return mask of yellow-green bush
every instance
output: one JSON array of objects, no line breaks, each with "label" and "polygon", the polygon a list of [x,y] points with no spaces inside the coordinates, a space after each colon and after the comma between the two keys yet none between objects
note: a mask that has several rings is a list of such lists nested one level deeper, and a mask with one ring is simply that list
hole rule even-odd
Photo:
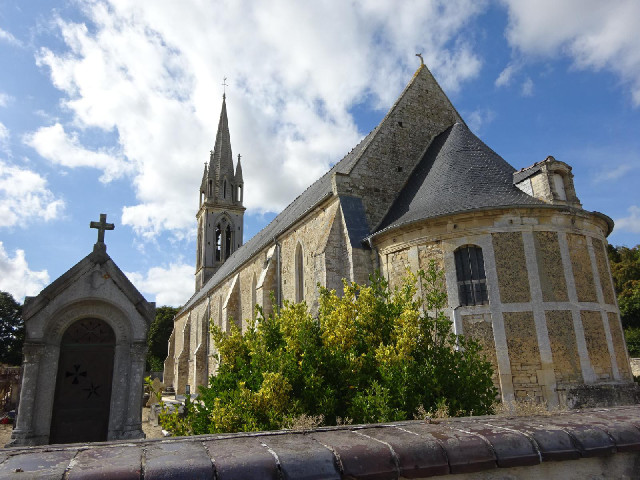
[{"label": "yellow-green bush", "polygon": [[[441,311],[446,303],[442,275],[432,263],[428,271],[408,276],[401,288],[391,290],[382,278],[375,276],[368,286],[345,283],[342,298],[332,291],[320,288],[320,306],[317,318],[311,316],[305,304],[284,303],[282,308],[266,318],[260,310],[255,321],[243,334],[235,327],[228,335],[213,325],[212,330],[219,358],[219,370],[206,387],[200,387],[198,402],[187,402],[184,415],[171,414],[161,415],[161,422],[176,433],[191,434],[280,429],[303,416],[323,418],[327,424],[335,424],[345,417],[356,423],[393,421],[412,418],[419,409],[433,410],[445,404],[451,414],[489,414],[497,393],[491,381],[492,370],[476,342],[452,334],[451,323]],[[422,299],[417,296],[417,282],[421,283]]]}]

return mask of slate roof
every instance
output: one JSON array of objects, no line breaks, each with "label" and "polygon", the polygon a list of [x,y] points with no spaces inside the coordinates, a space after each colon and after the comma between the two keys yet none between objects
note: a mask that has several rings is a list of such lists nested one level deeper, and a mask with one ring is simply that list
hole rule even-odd
[{"label": "slate roof", "polygon": [[372,236],[389,229],[421,220],[451,214],[485,208],[546,205],[543,202],[526,194],[513,185],[513,176],[515,169],[479,139],[463,123],[456,123],[436,137],[430,145],[405,186],[385,217]]},{"label": "slate roof", "polygon": [[348,172],[380,127],[377,127],[371,132],[339,162],[332,167],[328,172],[310,186],[278,215],[269,224],[232,254],[202,288],[192,296],[182,309],[180,313],[190,308],[208,294],[210,290],[241,266],[258,252],[273,242],[274,238],[281,234],[321,202],[333,194],[331,178],[335,172]]},{"label": "slate roof", "polygon": [[513,183],[516,184],[530,177],[534,174],[541,170],[543,162],[538,162],[533,165],[529,167],[524,168],[518,171],[513,174]]}]

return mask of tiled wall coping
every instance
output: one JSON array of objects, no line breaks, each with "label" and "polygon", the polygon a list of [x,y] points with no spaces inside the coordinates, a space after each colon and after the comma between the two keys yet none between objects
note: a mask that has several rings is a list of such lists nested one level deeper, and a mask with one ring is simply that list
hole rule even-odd
[{"label": "tiled wall coping", "polygon": [[[306,479],[356,478],[361,479],[420,478],[452,474],[456,478],[466,478],[467,474],[482,472],[482,478],[493,478],[497,475],[516,472],[514,479],[536,469],[562,469],[571,472],[590,465],[589,461],[626,462],[633,473],[633,465],[640,466],[640,405],[575,411],[545,416],[513,417],[494,416],[470,417],[433,421],[409,421],[386,424],[328,427],[302,432],[286,431],[223,435],[212,435],[136,441],[12,448],[0,450],[0,478],[92,479],[97,478],[122,479],[263,479],[295,478]],[[619,477],[622,470],[607,466],[605,472]]]}]

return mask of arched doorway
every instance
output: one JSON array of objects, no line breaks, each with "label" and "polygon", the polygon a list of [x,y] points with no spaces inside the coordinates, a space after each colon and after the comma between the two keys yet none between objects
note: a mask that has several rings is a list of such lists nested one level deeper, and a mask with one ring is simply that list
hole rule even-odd
[{"label": "arched doorway", "polygon": [[69,443],[107,440],[114,358],[115,336],[113,329],[104,321],[93,318],[87,318],[76,321],[69,326],[62,337],[50,433],[50,443]]}]

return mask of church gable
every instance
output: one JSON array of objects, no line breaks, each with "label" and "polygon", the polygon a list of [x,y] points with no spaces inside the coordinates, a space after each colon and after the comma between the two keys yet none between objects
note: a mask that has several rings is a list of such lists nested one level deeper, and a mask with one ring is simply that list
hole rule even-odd
[{"label": "church gable", "polygon": [[368,224],[372,227],[380,223],[427,148],[435,137],[454,123],[463,121],[426,66],[422,64],[404,91],[379,125],[355,161],[348,164],[338,165],[334,181],[334,194],[361,197]]}]

